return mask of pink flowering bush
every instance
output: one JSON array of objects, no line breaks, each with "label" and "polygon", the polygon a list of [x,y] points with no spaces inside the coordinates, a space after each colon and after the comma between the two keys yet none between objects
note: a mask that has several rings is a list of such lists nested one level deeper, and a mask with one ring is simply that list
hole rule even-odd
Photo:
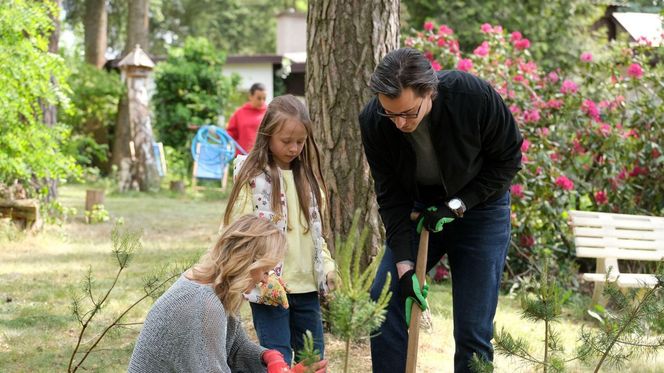
[{"label": "pink flowering bush", "polygon": [[582,52],[573,71],[543,71],[529,53],[530,41],[517,31],[511,33],[499,26],[483,24],[478,31],[485,39],[470,53],[462,53],[453,30],[446,26],[429,23],[423,32],[415,32],[405,37],[404,44],[423,51],[437,69],[456,69],[470,72],[490,82],[501,95],[514,116],[524,137],[522,170],[517,176],[511,191],[513,212],[513,240],[508,262],[508,270],[513,278],[528,272],[531,263],[543,249],[552,249],[559,255],[573,258],[573,246],[567,226],[567,210],[574,209],[627,213],[664,215],[664,84],[664,64],[652,62],[664,60],[661,52],[644,42],[629,44],[623,43],[611,45],[601,53]]}]

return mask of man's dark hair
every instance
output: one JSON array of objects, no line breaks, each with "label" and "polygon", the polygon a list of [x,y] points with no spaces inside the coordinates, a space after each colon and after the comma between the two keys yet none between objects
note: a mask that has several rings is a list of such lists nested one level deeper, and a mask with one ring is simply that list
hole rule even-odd
[{"label": "man's dark hair", "polygon": [[266,90],[265,86],[261,83],[255,83],[253,84],[252,84],[249,91],[250,93],[250,95],[252,95],[257,91],[264,91]]},{"label": "man's dark hair", "polygon": [[410,48],[401,48],[390,52],[383,58],[376,68],[371,77],[370,84],[370,88],[374,94],[382,94],[390,98],[396,98],[400,96],[403,89],[407,88],[411,88],[417,96],[422,97],[428,92],[432,92],[434,96],[437,92],[438,78],[430,62],[420,51]]}]

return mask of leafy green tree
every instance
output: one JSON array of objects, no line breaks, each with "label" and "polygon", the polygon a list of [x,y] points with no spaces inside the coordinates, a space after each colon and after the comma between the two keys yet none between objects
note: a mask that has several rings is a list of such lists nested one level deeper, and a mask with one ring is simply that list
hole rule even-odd
[{"label": "leafy green tree", "polygon": [[164,144],[179,150],[186,150],[193,133],[188,128],[189,124],[197,125],[216,124],[219,116],[226,104],[231,91],[235,89],[238,83],[237,79],[222,76],[222,71],[225,55],[214,48],[206,38],[188,38],[183,48],[171,48],[167,61],[159,64],[156,69],[156,85],[157,91],[153,97],[156,116],[155,128]]},{"label": "leafy green tree", "polygon": [[548,70],[554,67],[568,67],[570,63],[576,61],[581,52],[588,49],[596,40],[592,41],[588,32],[593,21],[602,15],[603,7],[585,1],[569,0],[526,0],[520,1],[498,0],[489,1],[477,0],[464,1],[460,0],[402,0],[407,10],[407,26],[419,29],[425,21],[433,21],[439,24],[445,24],[454,29],[462,50],[471,51],[483,41],[481,35],[478,31],[483,23],[499,24],[509,30],[518,30],[534,43],[531,52],[535,60]]},{"label": "leafy green tree", "polygon": [[43,125],[42,112],[39,103],[67,105],[69,92],[66,83],[68,70],[61,57],[48,52],[49,38],[53,25],[49,15],[52,3],[21,0],[6,0],[0,8],[0,99],[0,180],[7,183],[16,180],[27,182],[31,180],[46,178],[55,179],[62,178],[75,174],[79,171],[72,157],[64,154],[60,150],[63,142],[68,138],[70,130],[66,125],[56,124],[51,127]]}]

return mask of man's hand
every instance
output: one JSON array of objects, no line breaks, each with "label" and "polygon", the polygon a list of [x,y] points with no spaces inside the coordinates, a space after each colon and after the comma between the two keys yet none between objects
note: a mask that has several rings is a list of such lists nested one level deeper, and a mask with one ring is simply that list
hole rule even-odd
[{"label": "man's hand", "polygon": [[423,311],[428,308],[428,304],[426,300],[429,286],[425,282],[424,286],[420,289],[420,285],[416,275],[415,270],[411,269],[405,273],[399,280],[400,292],[400,299],[405,302],[406,320],[407,324],[410,325],[411,311],[413,302],[416,302]]},{"label": "man's hand", "polygon": [[427,229],[429,232],[436,233],[442,231],[444,224],[453,221],[455,217],[457,217],[455,213],[445,205],[438,206],[432,206],[428,208],[420,214],[417,229],[417,233],[421,233],[423,227]]}]

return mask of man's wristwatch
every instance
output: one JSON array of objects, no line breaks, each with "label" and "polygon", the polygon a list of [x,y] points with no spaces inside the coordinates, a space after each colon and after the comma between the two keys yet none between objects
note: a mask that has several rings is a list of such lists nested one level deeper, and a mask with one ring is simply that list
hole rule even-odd
[{"label": "man's wristwatch", "polygon": [[455,213],[456,216],[461,218],[466,210],[466,207],[462,200],[458,198],[454,198],[447,202],[447,205],[451,211]]}]

